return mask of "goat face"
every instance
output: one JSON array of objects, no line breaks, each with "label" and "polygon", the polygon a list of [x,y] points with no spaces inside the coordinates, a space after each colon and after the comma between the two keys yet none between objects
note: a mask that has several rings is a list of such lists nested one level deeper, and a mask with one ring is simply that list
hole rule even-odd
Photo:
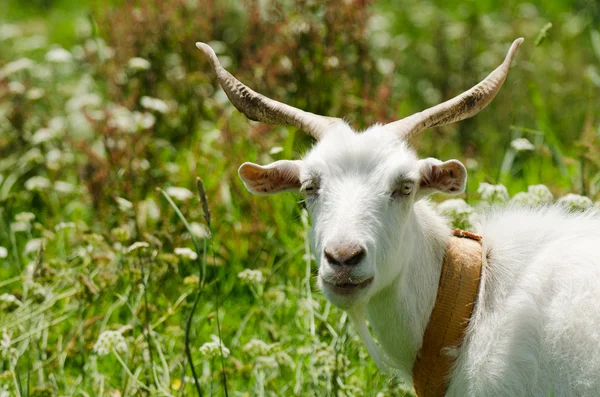
[{"label": "goat face", "polygon": [[264,167],[245,162],[240,168],[239,174],[247,188],[255,194],[269,194],[293,189],[304,195],[312,220],[311,242],[319,263],[318,284],[332,303],[345,309],[367,302],[369,298],[397,278],[402,273],[399,258],[411,256],[412,245],[410,235],[414,203],[436,189],[450,193],[463,192],[466,179],[466,170],[460,162],[454,160],[443,163],[434,159],[419,160],[403,139],[377,126],[373,127],[362,133],[355,133],[348,125],[339,125],[328,133],[301,161],[279,161]]},{"label": "goat face", "polygon": [[356,133],[341,119],[313,114],[273,100],[255,92],[236,79],[222,67],[214,51],[205,43],[197,43],[198,48],[206,54],[225,92],[235,107],[251,119],[274,124],[293,125],[311,135],[319,141],[302,161],[278,161],[267,166],[245,163],[239,168],[239,174],[248,189],[255,194],[268,194],[286,191],[298,191],[306,196],[307,206],[313,217],[312,244],[320,263],[318,280],[327,297],[336,305],[347,309],[364,302],[399,276],[402,272],[401,259],[409,257],[412,249],[410,228],[415,215],[413,208],[415,201],[436,190],[451,193],[463,192],[466,179],[466,168],[456,160],[444,162],[434,159],[418,160],[414,152],[407,147],[406,140],[426,128],[454,122],[473,116],[490,103],[504,82],[516,51],[524,39],[516,39],[510,48],[503,63],[478,84],[462,94],[439,105],[386,125],[377,125],[362,133]]}]

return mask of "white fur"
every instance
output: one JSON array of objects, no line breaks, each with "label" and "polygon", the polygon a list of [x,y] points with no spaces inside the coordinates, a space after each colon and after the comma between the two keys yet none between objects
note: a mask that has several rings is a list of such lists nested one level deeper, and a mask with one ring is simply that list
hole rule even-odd
[{"label": "white fur", "polygon": [[[413,366],[435,299],[442,261],[450,230],[445,219],[438,215],[418,187],[418,182],[429,169],[416,155],[401,139],[375,126],[362,133],[354,133],[349,127],[331,131],[300,161],[299,182],[319,181],[319,195],[306,197],[313,221],[312,244],[320,264],[318,282],[331,302],[348,311],[371,355],[381,368],[392,366],[397,376],[410,382]],[[505,208],[489,212],[475,231],[483,236],[485,260],[481,287],[474,313],[462,347],[452,352],[459,357],[451,375],[447,396],[577,396],[600,396],[600,253],[600,218],[592,214],[570,214],[558,207],[535,209]],[[323,281],[335,277],[337,270],[324,259],[323,252],[326,245],[357,243],[366,248],[366,257],[353,271],[352,276],[359,280],[374,277],[370,285],[350,296],[336,295]],[[415,192],[406,197],[391,199],[390,192],[398,178],[416,180]],[[375,344],[366,327],[366,315],[380,347]]]}]

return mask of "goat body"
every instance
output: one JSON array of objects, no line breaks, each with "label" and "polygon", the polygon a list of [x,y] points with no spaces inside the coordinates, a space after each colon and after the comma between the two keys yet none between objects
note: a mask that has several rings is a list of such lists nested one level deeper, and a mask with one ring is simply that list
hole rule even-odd
[{"label": "goat body", "polygon": [[[600,256],[594,251],[600,240],[600,217],[591,213],[569,213],[561,206],[533,208],[506,208],[489,212],[477,227],[477,231],[483,238],[484,267],[475,309],[462,345],[449,353],[458,357],[450,378],[447,396],[598,396],[600,388]],[[367,303],[367,314],[373,329],[384,351],[396,364],[398,375],[408,381],[435,298],[445,242],[438,233],[448,224],[436,215],[427,203],[415,204],[416,219],[429,225],[419,228],[423,233],[418,239],[423,244],[405,264],[407,277],[398,279]],[[432,257],[422,253],[438,252]]]},{"label": "goat body", "polygon": [[[244,162],[238,174],[250,192],[261,195],[291,190],[304,194],[312,220],[311,242],[319,264],[318,285],[332,303],[348,312],[371,356],[381,369],[392,368],[397,376],[410,383],[413,369],[434,304],[444,256],[451,234],[448,224],[434,209],[426,197],[435,192],[454,194],[464,191],[467,175],[466,168],[457,160],[419,159],[406,140],[423,129],[471,117],[490,103],[504,81],[521,39],[516,39],[503,63],[484,80],[463,94],[427,110],[386,125],[376,125],[358,134],[343,120],[308,113],[265,97],[248,88],[223,69],[211,48],[203,43],[196,44],[209,58],[223,88],[234,105],[251,119],[297,126],[310,134],[319,141],[302,160],[281,160],[265,166]],[[461,345],[444,351],[457,359],[448,378],[447,396],[600,396],[600,256],[594,251],[600,240],[600,217],[591,213],[574,214],[558,207],[535,208],[507,208],[490,212],[482,219],[477,231],[483,238],[483,260],[482,277],[474,311]],[[367,326],[367,318],[380,345],[375,343]]]}]

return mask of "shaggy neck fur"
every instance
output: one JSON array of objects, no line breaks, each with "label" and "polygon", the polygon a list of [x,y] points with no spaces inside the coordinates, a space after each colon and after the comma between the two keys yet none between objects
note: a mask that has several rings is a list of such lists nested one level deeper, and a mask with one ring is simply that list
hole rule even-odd
[{"label": "shaggy neck fur", "polygon": [[[398,255],[394,260],[396,265],[403,269],[399,276],[377,294],[372,297],[365,307],[357,307],[349,313],[371,355],[380,368],[390,366],[401,381],[411,383],[413,366],[417,353],[421,347],[426,326],[433,308],[444,255],[451,233],[443,218],[434,211],[426,200],[421,200],[414,205],[410,220],[402,228],[402,234],[397,251]],[[368,320],[381,347],[376,345],[366,327],[365,316]]]}]

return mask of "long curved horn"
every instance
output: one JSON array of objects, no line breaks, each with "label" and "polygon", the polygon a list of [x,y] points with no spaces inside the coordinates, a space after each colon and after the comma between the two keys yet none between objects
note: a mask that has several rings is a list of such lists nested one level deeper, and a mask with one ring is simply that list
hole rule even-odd
[{"label": "long curved horn", "polygon": [[234,77],[222,67],[213,49],[205,43],[197,42],[196,46],[207,55],[214,70],[221,86],[234,106],[252,120],[273,124],[294,126],[308,133],[317,140],[323,137],[331,128],[340,123],[344,123],[342,119],[316,115],[268,98],[252,90]]},{"label": "long curved horn", "polygon": [[392,131],[404,138],[409,138],[415,135],[422,130],[430,127],[444,125],[465,119],[473,116],[486,107],[492,100],[499,91],[507,76],[510,65],[514,58],[517,49],[524,40],[523,38],[518,38],[512,44],[505,58],[504,62],[479,83],[467,91],[451,99],[433,107],[412,115],[400,120],[385,125],[384,128]]}]

